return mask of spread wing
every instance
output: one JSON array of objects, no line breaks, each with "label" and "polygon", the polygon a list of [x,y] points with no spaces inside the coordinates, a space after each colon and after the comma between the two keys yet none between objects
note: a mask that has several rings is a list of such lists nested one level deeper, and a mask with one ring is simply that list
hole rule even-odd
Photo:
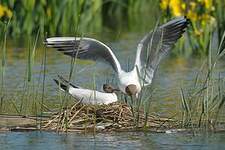
[{"label": "spread wing", "polygon": [[110,65],[116,72],[119,72],[121,68],[119,62],[116,57],[112,51],[108,46],[101,42],[97,40],[90,38],[70,37],[53,37],[51,38],[47,38],[45,42],[48,48],[49,47],[57,49],[57,50],[62,52],[66,55],[77,58],[82,59],[87,59],[97,61],[97,60],[104,61]]},{"label": "spread wing", "polygon": [[153,31],[148,34],[142,39],[138,45],[135,64],[139,72],[139,74],[144,82],[144,85],[148,85],[151,84],[154,73],[154,71],[157,67],[158,66],[160,61],[163,57],[174,45],[177,41],[182,35],[184,33],[189,21],[184,17],[180,17],[160,26],[155,28],[154,31]]}]

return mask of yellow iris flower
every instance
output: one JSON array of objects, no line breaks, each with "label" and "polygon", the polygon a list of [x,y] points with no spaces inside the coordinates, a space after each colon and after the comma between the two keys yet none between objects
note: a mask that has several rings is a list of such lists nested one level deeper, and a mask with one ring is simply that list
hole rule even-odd
[{"label": "yellow iris flower", "polygon": [[162,0],[160,4],[160,6],[162,10],[166,10],[169,6],[170,0]]},{"label": "yellow iris flower", "polygon": [[198,16],[196,12],[190,11],[187,12],[187,17],[191,19],[193,21],[197,21],[198,20]]},{"label": "yellow iris flower", "polygon": [[181,0],[170,0],[170,7],[172,10],[174,16],[181,16],[183,13],[182,7],[182,3]]},{"label": "yellow iris flower", "polygon": [[5,10],[3,6],[1,4],[0,7],[0,18],[4,16],[4,12]]},{"label": "yellow iris flower", "polygon": [[[161,0],[160,6],[162,10],[169,9],[170,13],[171,11],[172,16],[174,16],[176,17],[185,15],[190,19],[195,22],[197,21],[204,22],[203,24],[206,24],[209,18],[210,17],[205,17],[208,16],[213,17],[209,14],[215,9],[212,8],[214,8],[213,4],[213,0],[191,0],[187,2],[188,1],[182,0]],[[199,7],[203,7],[201,8],[204,9],[204,14],[200,13],[199,13],[198,9]]]},{"label": "yellow iris flower", "polygon": [[11,10],[7,7],[0,4],[0,18],[4,17],[2,16],[6,16],[10,18],[13,16],[11,15],[13,15]]},{"label": "yellow iris flower", "polygon": [[209,9],[207,10],[212,9],[213,5],[213,1],[211,0],[198,0],[198,2],[204,5],[206,9]]},{"label": "yellow iris flower", "polygon": [[169,8],[174,16],[182,16],[184,14],[185,6],[186,8],[185,3],[182,3],[182,0],[162,0],[160,4],[161,9],[162,9],[164,10]]}]

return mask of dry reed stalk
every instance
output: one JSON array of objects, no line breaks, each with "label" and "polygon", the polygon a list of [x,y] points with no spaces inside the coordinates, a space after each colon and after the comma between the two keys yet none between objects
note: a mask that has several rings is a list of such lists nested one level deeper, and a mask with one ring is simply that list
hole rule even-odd
[{"label": "dry reed stalk", "polygon": [[[81,132],[96,131],[111,131],[120,129],[123,130],[132,129],[136,128],[135,124],[135,120],[132,113],[131,109],[128,105],[120,103],[115,103],[108,105],[95,106],[91,105],[84,105],[79,102],[67,109],[56,115],[53,115],[51,119],[47,121],[43,127],[50,130],[65,131],[77,131]],[[147,126],[151,128],[166,128],[170,127],[177,126],[177,124],[175,120],[168,118],[160,118],[159,116],[149,115],[148,118]],[[139,111],[140,115],[139,124],[138,128],[144,127],[145,118],[144,111],[141,110]],[[60,126],[57,125],[59,120]],[[68,126],[65,126],[66,122]]]}]

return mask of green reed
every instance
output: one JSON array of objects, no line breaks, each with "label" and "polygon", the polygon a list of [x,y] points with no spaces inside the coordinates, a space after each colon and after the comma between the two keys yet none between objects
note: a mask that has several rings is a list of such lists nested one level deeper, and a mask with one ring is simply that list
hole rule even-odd
[{"label": "green reed", "polygon": [[8,28],[10,24],[10,19],[5,25],[4,23],[3,35],[2,50],[1,66],[1,93],[0,97],[1,95],[0,100],[0,112],[2,111],[3,107],[4,99],[5,95],[4,91],[5,93],[5,86],[4,88],[5,84],[4,85],[5,80],[4,77],[6,65],[6,59],[7,61],[6,55],[7,51],[6,44],[7,42]]},{"label": "green reed", "polygon": [[[27,61],[26,66],[24,72],[25,72],[24,76],[20,75],[25,79],[21,82],[23,86],[20,90],[16,91],[13,89],[11,89],[6,92],[7,86],[5,83],[7,79],[4,77],[6,65],[6,42],[8,30],[8,24],[10,23],[6,23],[4,29],[4,36],[2,43],[3,47],[1,63],[1,107],[0,112],[3,113],[7,114],[28,115],[34,115],[35,113],[36,117],[41,111],[41,116],[44,109],[45,110],[49,110],[47,106],[43,103],[43,99],[47,97],[40,94],[40,84],[41,82],[34,80],[33,74],[34,72],[33,67],[35,63],[35,57],[37,49],[37,46],[39,42],[40,33],[39,29],[34,39],[32,39],[28,38],[28,46],[26,55],[27,57]],[[40,77],[43,73],[43,81],[45,78],[46,73],[45,70],[45,66],[43,70],[43,71],[40,72]],[[46,65],[46,60],[41,64],[44,66]],[[45,87],[44,80],[42,83],[42,87]],[[43,57],[44,59],[46,56],[46,52]],[[44,93],[43,91],[42,89],[42,93]],[[31,42],[34,41],[33,43]]]},{"label": "green reed", "polygon": [[[43,72],[42,86],[41,99],[41,107],[40,105],[41,109],[40,107],[41,116],[42,118],[44,109],[43,105],[44,107],[45,93],[45,86],[46,76],[47,62],[47,56],[46,51],[47,51],[45,46],[44,50],[43,57],[42,63],[43,61],[43,68],[42,66],[43,70],[42,68]],[[40,125],[42,122],[42,120],[40,120]],[[35,41],[37,41],[36,39]]]},{"label": "green reed", "polygon": [[[41,27],[41,33],[47,32],[51,35],[60,34],[58,33],[65,34],[74,33],[74,28],[70,25],[77,24],[75,25],[81,24],[81,27],[90,31],[98,31],[101,24],[101,13],[102,0],[90,1],[76,1],[72,0],[58,1],[50,0],[48,1],[44,0],[39,2],[38,0],[33,0],[31,1],[26,0],[22,1],[4,1],[2,5],[7,5],[13,12],[12,23],[10,29],[12,35],[16,36],[24,34],[28,35],[32,35],[36,33],[38,28]],[[82,20],[80,22],[79,19],[81,16]]]},{"label": "green reed", "polygon": [[[70,35],[74,33],[76,29],[72,25],[80,25],[79,33],[98,33],[104,30],[104,27],[115,28],[123,26],[127,28],[126,24],[128,24],[130,29],[133,29],[140,32],[140,18],[146,14],[154,14],[159,1],[147,0],[140,1],[132,0],[123,1],[117,0],[97,0],[93,1],[87,0],[64,0],[66,1],[44,0],[41,1],[35,0],[28,1],[30,0],[18,1],[10,0],[8,1],[4,1],[0,4],[7,6],[13,13],[12,22],[10,26],[10,34],[14,37],[24,35],[34,35],[41,26],[40,31],[42,33],[47,32],[51,35],[55,35],[64,34]],[[146,21],[145,19],[141,19],[142,22]],[[7,17],[2,17],[1,19],[3,20]]]},{"label": "green reed", "polygon": [[[215,0],[214,3],[215,3],[215,7],[214,16],[216,17],[217,23],[218,36],[218,40],[221,41],[223,36],[223,32],[225,31],[225,18],[224,9],[225,5],[224,0]],[[223,48],[225,45],[225,44],[223,44]]]},{"label": "green reed", "polygon": [[181,88],[180,92],[182,105],[182,116],[183,120],[182,127],[198,127],[213,128],[217,127],[215,125],[223,120],[220,119],[218,120],[219,113],[223,110],[225,102],[225,95],[224,90],[225,90],[223,78],[221,78],[220,73],[216,72],[216,67],[220,59],[224,56],[225,50],[222,46],[224,43],[225,32],[217,50],[216,55],[213,55],[213,49],[209,47],[208,57],[205,62],[202,66],[200,71],[197,74],[195,79],[194,84],[189,90]]},{"label": "green reed", "polygon": [[[37,97],[35,94],[35,90],[37,94],[38,86],[36,88],[36,81],[33,80],[33,68],[35,61],[35,56],[38,42],[40,34],[40,30],[38,30],[34,39],[35,40],[28,38],[28,47],[27,52],[28,50],[27,59],[26,70],[26,74],[24,80],[23,91],[22,93],[24,94],[20,94],[20,99],[18,99],[20,102],[19,111],[20,109],[19,114],[25,114],[25,116],[28,112],[26,111],[33,112],[37,112],[37,110],[33,110],[32,108],[37,108]],[[34,42],[32,43],[31,41],[33,40]],[[40,103],[39,105],[41,105]]]}]

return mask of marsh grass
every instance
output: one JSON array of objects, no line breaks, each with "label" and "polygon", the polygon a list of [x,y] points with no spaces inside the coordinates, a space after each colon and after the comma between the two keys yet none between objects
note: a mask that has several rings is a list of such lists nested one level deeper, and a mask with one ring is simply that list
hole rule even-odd
[{"label": "marsh grass", "polygon": [[[18,99],[19,102],[20,100],[19,113],[21,115],[25,115],[25,116],[32,112],[33,113],[37,113],[37,110],[40,105],[41,108],[42,104],[36,100],[40,98],[37,95],[39,88],[38,90],[39,84],[37,87],[36,83],[37,82],[33,80],[33,68],[35,61],[35,57],[37,46],[37,44],[39,40],[40,35],[40,31],[39,29],[34,39],[34,41],[32,44],[32,39],[29,39],[28,42],[28,51],[26,69],[26,74],[24,80],[23,90],[22,94],[17,95],[22,99]],[[39,110],[41,109],[40,107]]]},{"label": "marsh grass", "polygon": [[[22,35],[33,35],[37,33],[37,29],[41,26],[40,31],[43,35],[45,31],[52,35],[64,35],[66,34],[71,36],[76,30],[70,24],[81,25],[78,33],[98,33],[106,29],[117,28],[121,29],[121,25],[125,29],[127,28],[138,31],[140,30],[139,21],[140,23],[140,18],[145,18],[141,16],[148,14],[154,14],[159,11],[154,11],[158,7],[159,1],[147,0],[143,0],[139,1],[135,0],[128,0],[124,1],[118,0],[94,0],[96,1],[85,0],[79,1],[81,0],[67,0],[62,2],[53,0],[43,1],[33,0],[31,1],[3,1],[1,5],[7,6],[11,10],[13,14],[12,19],[12,23],[10,27],[10,35],[14,37]],[[141,19],[142,22],[146,21],[146,19]],[[1,19],[2,20],[6,19],[3,16]],[[35,14],[35,17],[32,16]]]},{"label": "marsh grass", "polygon": [[[40,40],[40,31],[39,29],[34,38],[28,38],[28,42],[26,60],[26,66],[24,70],[25,74],[21,74],[21,78],[23,78],[20,83],[17,84],[15,88],[7,90],[8,86],[4,83],[11,83],[5,76],[5,71],[7,75],[12,72],[6,70],[7,65],[6,64],[7,53],[6,49],[7,36],[9,28],[8,29],[9,21],[4,27],[4,32],[3,37],[1,43],[2,47],[1,56],[1,88],[0,95],[1,93],[0,112],[1,114],[20,115],[26,116],[29,115],[33,115],[38,116],[42,115],[42,111],[50,111],[49,107],[56,107],[52,103],[49,105],[44,104],[43,100],[47,97],[43,95],[45,86],[44,82],[46,74],[46,50],[43,50],[43,58],[40,71],[38,80],[33,80],[37,78],[34,75],[34,66],[37,61],[35,61],[36,52],[37,50],[38,44]],[[37,52],[40,54],[42,51]]]},{"label": "marsh grass", "polygon": [[8,32],[8,28],[10,24],[10,19],[5,25],[4,23],[3,36],[2,51],[1,66],[1,93],[0,97],[1,95],[0,100],[0,112],[2,112],[4,100],[5,94],[5,89],[4,85],[5,87],[4,81],[5,83],[4,79],[5,80],[4,78],[6,65],[6,56],[7,50],[6,45]]},{"label": "marsh grass", "polygon": [[[216,17],[217,23],[218,36],[218,40],[221,41],[223,38],[223,33],[225,30],[225,17],[224,10],[225,4],[223,0],[215,0],[215,6],[216,8],[214,12],[214,16]],[[225,45],[225,44],[222,45],[224,49]]]},{"label": "marsh grass", "polygon": [[[42,65],[43,63],[43,68],[42,66],[43,70],[42,68],[43,72],[42,87],[41,102],[41,106],[40,110],[41,112],[41,116],[43,116],[44,107],[45,93],[45,85],[46,77],[47,63],[47,56],[46,51],[47,51],[45,46],[44,51],[43,58],[42,63],[43,61]],[[40,120],[40,124],[42,124],[42,120]],[[38,37],[38,35],[36,39],[35,41],[37,41]],[[39,31],[38,34],[39,36]]]},{"label": "marsh grass", "polygon": [[216,55],[213,55],[213,49],[209,47],[208,57],[205,62],[202,66],[200,71],[198,72],[194,81],[194,85],[189,90],[181,88],[180,92],[182,105],[182,127],[200,127],[208,129],[212,129],[216,128],[216,125],[222,121],[224,119],[218,120],[219,111],[220,113],[224,107],[225,94],[224,91],[224,79],[220,76],[220,72],[217,71],[216,68],[220,59],[224,57],[225,49],[221,46],[224,44],[224,40],[225,34],[223,34],[223,37],[218,47]]}]

